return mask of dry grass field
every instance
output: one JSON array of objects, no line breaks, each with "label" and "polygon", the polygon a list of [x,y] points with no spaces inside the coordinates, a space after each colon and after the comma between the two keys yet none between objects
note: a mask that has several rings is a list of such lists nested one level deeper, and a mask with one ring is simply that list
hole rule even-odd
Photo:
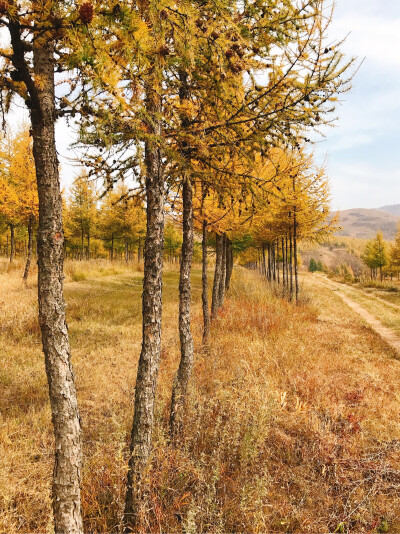
[{"label": "dry grass field", "polygon": [[[195,362],[185,429],[176,448],[169,443],[167,426],[172,379],[179,357],[177,326],[178,270],[167,267],[164,279],[163,345],[152,461],[147,477],[151,488],[150,508],[142,532],[289,532],[294,533],[365,532],[400,532],[400,363],[394,353],[331,290],[315,285],[311,276],[304,275],[305,292],[299,307],[278,298],[256,274],[236,267],[231,290],[220,316],[213,325],[210,347],[201,346],[201,272],[193,270]],[[83,505],[85,532],[120,533],[127,462],[127,447],[133,412],[133,396],[141,333],[141,272],[128,267],[99,262],[67,264],[65,291],[69,328],[84,438]],[[18,267],[9,272],[7,263],[0,264],[0,458],[0,531],[10,533],[51,532],[50,491],[52,464],[52,432],[46,380],[37,321],[36,288],[33,274],[25,288]]]}]

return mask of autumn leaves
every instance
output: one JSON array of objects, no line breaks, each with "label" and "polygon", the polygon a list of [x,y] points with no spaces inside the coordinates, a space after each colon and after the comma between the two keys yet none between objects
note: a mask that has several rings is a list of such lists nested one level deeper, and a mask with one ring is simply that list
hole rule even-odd
[{"label": "autumn leaves", "polygon": [[[179,326],[181,361],[174,380],[170,421],[172,438],[179,447],[179,430],[185,422],[185,403],[194,357],[190,320],[191,292],[190,278],[195,228],[203,230],[203,261],[207,259],[207,233],[215,235],[218,245],[217,265],[221,267],[214,313],[215,317],[232,269],[232,243],[249,235],[257,247],[281,242],[283,238],[309,238],[323,232],[326,216],[327,188],[323,173],[314,167],[305,148],[309,138],[308,130],[328,122],[337,95],[349,88],[345,73],[348,66],[338,48],[325,45],[330,16],[322,0],[310,0],[302,2],[262,0],[240,3],[221,0],[214,2],[161,2],[149,0],[136,3],[108,1],[72,4],[63,2],[28,2],[29,10],[12,2],[0,4],[0,24],[9,31],[11,50],[0,50],[3,66],[0,79],[4,98],[21,95],[30,110],[39,202],[38,254],[40,318],[56,440],[56,467],[53,488],[55,532],[82,532],[79,489],[80,479],[80,424],[69,354],[62,288],[63,239],[54,240],[54,235],[63,235],[57,156],[53,126],[57,117],[79,118],[79,140],[88,157],[82,159],[92,177],[102,178],[105,189],[111,189],[117,181],[140,186],[146,202],[146,232],[142,307],[143,319],[142,346],[137,375],[124,522],[126,531],[136,530],[146,509],[146,476],[151,450],[154,407],[161,349],[162,281],[166,211],[181,219],[183,231],[179,293]],[[207,317],[207,263],[203,268],[203,305]],[[59,360],[69,363],[62,373]],[[62,91],[54,90],[59,80]]]}]

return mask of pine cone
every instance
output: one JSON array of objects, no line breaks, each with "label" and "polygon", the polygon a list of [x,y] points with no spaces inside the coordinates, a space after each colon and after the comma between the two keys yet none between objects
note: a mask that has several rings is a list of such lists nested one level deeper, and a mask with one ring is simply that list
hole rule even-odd
[{"label": "pine cone", "polygon": [[5,15],[8,9],[8,2],[7,0],[3,0],[1,1],[0,2],[0,16]]},{"label": "pine cone", "polygon": [[89,24],[92,22],[94,14],[94,10],[93,5],[89,2],[84,2],[79,8],[79,16],[81,20],[84,24]]}]

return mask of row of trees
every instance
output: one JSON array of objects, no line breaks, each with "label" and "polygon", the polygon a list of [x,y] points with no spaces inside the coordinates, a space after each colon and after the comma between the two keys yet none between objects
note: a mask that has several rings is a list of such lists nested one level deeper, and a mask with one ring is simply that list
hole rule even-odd
[{"label": "row of trees", "polygon": [[364,251],[361,258],[370,271],[370,275],[371,279],[377,279],[379,274],[380,281],[387,277],[393,278],[396,274],[398,276],[400,272],[400,228],[395,237],[395,240],[393,244],[389,244],[384,240],[382,232],[378,232],[375,238],[371,239],[366,243]]},{"label": "row of trees", "polygon": [[[145,201],[146,231],[144,258],[142,347],[138,365],[124,517],[125,531],[138,530],[147,509],[147,472],[151,451],[154,408],[161,349],[162,285],[166,210],[182,224],[179,294],[179,327],[181,359],[173,384],[170,417],[171,441],[177,445],[184,420],[185,402],[194,356],[191,328],[191,272],[196,224],[203,236],[203,303],[206,343],[209,338],[207,264],[208,233],[216,235],[216,270],[214,279],[212,316],[216,318],[232,268],[232,245],[251,239],[250,255],[265,247],[271,251],[270,266],[275,265],[279,243],[285,254],[285,272],[294,272],[297,297],[297,239],[320,239],[325,231],[327,192],[322,170],[316,170],[306,153],[309,131],[329,122],[338,95],[349,88],[345,73],[350,64],[343,61],[338,43],[328,45],[326,33],[332,15],[323,0],[189,1],[176,2],[148,0],[138,2],[88,1],[80,3],[43,0],[19,3],[0,1],[0,24],[9,34],[9,47],[0,51],[3,63],[0,75],[5,113],[13,97],[18,94],[29,108],[39,204],[38,234],[39,312],[55,435],[55,466],[53,478],[53,509],[56,532],[83,532],[80,504],[81,432],[65,316],[62,272],[65,243],[54,128],[57,117],[78,118],[79,138],[89,176],[102,179],[106,192],[120,181]],[[85,247],[89,250],[94,229],[81,216],[72,225],[83,256]]]}]

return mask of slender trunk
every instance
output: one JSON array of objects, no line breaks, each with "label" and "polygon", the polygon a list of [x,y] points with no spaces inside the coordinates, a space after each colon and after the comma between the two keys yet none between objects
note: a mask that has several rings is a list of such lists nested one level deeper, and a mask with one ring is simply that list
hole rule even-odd
[{"label": "slender trunk", "polygon": [[233,270],[233,251],[231,239],[227,238],[226,267],[226,275],[225,286],[225,290],[228,291],[230,287],[230,283]]},{"label": "slender trunk", "polygon": [[279,240],[277,240],[275,245],[276,253],[276,257],[277,275],[277,281],[279,285],[280,283],[280,275],[279,258]]},{"label": "slender trunk", "polygon": [[286,287],[288,290],[289,286],[289,258],[288,241],[288,237],[286,233],[285,240],[285,250],[286,268]]},{"label": "slender trunk", "polygon": [[208,298],[208,253],[207,244],[208,234],[207,221],[203,219],[202,251],[202,297],[203,319],[203,343],[207,345],[208,341],[210,332],[210,316]]},{"label": "slender trunk", "polygon": [[282,279],[283,287],[287,286],[286,285],[286,281],[285,276],[286,276],[285,267],[285,260],[286,262],[285,253],[284,238],[281,238],[282,257]]},{"label": "slender trunk", "polygon": [[90,260],[90,234],[88,231],[87,238],[87,260]]},{"label": "slender trunk", "polygon": [[193,342],[191,331],[190,311],[191,307],[191,270],[193,254],[193,210],[192,187],[189,177],[186,177],[182,187],[183,213],[183,229],[182,256],[180,268],[179,293],[179,330],[181,354],[180,364],[177,372],[174,378],[172,396],[170,418],[170,430],[173,437],[177,436],[182,425],[183,415],[188,385],[193,365]]},{"label": "slender trunk", "polygon": [[14,258],[15,252],[15,228],[14,224],[10,224],[10,264],[12,263]]},{"label": "slender trunk", "polygon": [[297,246],[297,223],[296,210],[294,210],[293,221],[293,247],[294,265],[295,287],[295,293],[296,303],[298,303],[299,297],[299,290],[298,273],[298,269]]},{"label": "slender trunk", "polygon": [[141,260],[141,236],[139,236],[138,247],[138,262],[142,261]]},{"label": "slender trunk", "polygon": [[262,248],[262,273],[265,278],[267,274],[266,265],[265,250],[265,246],[263,243]]},{"label": "slender trunk", "polygon": [[212,319],[216,318],[218,310],[220,306],[219,295],[219,290],[220,282],[222,274],[223,246],[223,236],[216,234],[216,255],[214,276],[212,297],[211,316]]},{"label": "slender trunk", "polygon": [[27,258],[24,272],[23,279],[25,282],[28,278],[30,267],[32,254],[33,244],[33,225],[34,221],[33,216],[29,216],[28,227],[28,243]]},{"label": "slender trunk", "polygon": [[[163,256],[165,219],[164,210],[164,181],[161,149],[153,143],[147,142],[145,150],[147,219],[147,231],[145,243],[142,306],[143,321],[142,328],[142,347],[139,360],[135,392],[134,416],[131,437],[129,465],[124,517],[125,532],[133,532],[141,521],[147,508],[148,492],[146,473],[151,452],[151,442],[154,423],[154,408],[161,349],[162,287]],[[149,87],[147,99],[148,110],[153,117],[162,113],[160,100],[154,88]],[[161,121],[155,121],[147,124],[152,133],[160,139],[162,133]]]},{"label": "slender trunk", "polygon": [[273,281],[276,282],[276,262],[275,245],[273,242],[271,246],[272,258],[272,265],[273,277]]},{"label": "slender trunk", "polygon": [[218,299],[220,308],[224,303],[225,292],[226,270],[226,243],[227,237],[225,233],[222,236],[222,244],[221,275],[220,279],[218,293],[219,291],[219,295]]},{"label": "slender trunk", "polygon": [[111,241],[111,261],[115,260],[114,259],[114,234],[112,234]]},{"label": "slender trunk", "polygon": [[289,237],[289,261],[290,281],[290,299],[294,298],[293,297],[293,250],[292,235],[290,232]]},{"label": "slender trunk", "polygon": [[271,281],[272,279],[272,273],[271,256],[271,248],[270,244],[267,245],[268,255],[268,280]]},{"label": "slender trunk", "polygon": [[80,503],[81,448],[81,430],[72,365],[70,359],[70,349],[65,314],[65,304],[63,296],[63,244],[64,238],[62,216],[62,203],[59,180],[59,166],[56,150],[54,124],[55,111],[54,102],[54,55],[52,46],[41,43],[36,46],[33,42],[33,56],[35,76],[42,81],[36,85],[32,96],[33,106],[31,112],[33,149],[36,171],[39,202],[39,221],[37,241],[38,255],[38,286],[39,316],[42,338],[55,438],[55,462],[53,474],[53,508],[55,529],[56,533],[83,533]]},{"label": "slender trunk", "polygon": [[128,264],[129,260],[129,256],[128,241],[127,237],[125,237],[125,254],[124,252],[125,259],[125,263]]}]

